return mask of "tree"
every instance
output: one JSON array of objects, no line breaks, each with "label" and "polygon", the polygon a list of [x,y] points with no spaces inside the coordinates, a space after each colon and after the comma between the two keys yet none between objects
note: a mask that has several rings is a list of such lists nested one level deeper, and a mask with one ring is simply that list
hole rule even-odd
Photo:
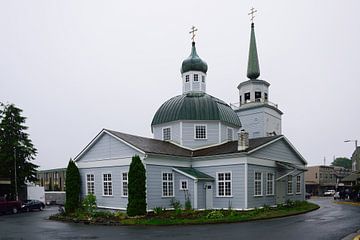
[{"label": "tree", "polygon": [[[0,176],[12,179],[11,180],[11,190],[10,194],[13,198],[17,198],[17,191],[26,181],[33,182],[37,182],[36,173],[36,169],[38,166],[30,162],[35,158],[37,151],[28,135],[25,131],[29,128],[24,125],[26,117],[21,116],[22,110],[13,104],[6,104],[0,103],[0,120]],[[14,179],[16,174],[16,180]]]},{"label": "tree", "polygon": [[347,169],[351,169],[352,167],[352,161],[349,159],[345,157],[339,157],[335,159],[331,164],[333,166],[339,166],[343,167]]},{"label": "tree", "polygon": [[144,165],[142,163],[139,156],[135,155],[132,160],[128,174],[128,201],[127,212],[128,216],[137,216],[146,214],[146,188],[145,184],[146,178]]},{"label": "tree", "polygon": [[66,172],[66,196],[65,207],[66,213],[72,213],[79,207],[80,203],[80,183],[81,185],[80,174],[78,168],[74,162],[70,159]]}]

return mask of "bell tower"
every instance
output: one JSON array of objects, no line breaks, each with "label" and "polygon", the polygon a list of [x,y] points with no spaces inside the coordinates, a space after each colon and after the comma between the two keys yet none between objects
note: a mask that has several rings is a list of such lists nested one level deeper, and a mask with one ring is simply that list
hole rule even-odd
[{"label": "bell tower", "polygon": [[249,138],[265,137],[268,136],[281,134],[281,116],[283,113],[278,109],[278,105],[270,102],[269,99],[269,89],[270,83],[264,80],[259,79],[260,74],[260,70],[258,57],[253,19],[256,11],[252,8],[250,13],[251,15],[251,24],[250,43],[248,60],[247,75],[248,80],[242,82],[238,85],[239,95],[239,103],[235,105],[232,105],[235,111],[239,117],[244,130],[249,133]]}]

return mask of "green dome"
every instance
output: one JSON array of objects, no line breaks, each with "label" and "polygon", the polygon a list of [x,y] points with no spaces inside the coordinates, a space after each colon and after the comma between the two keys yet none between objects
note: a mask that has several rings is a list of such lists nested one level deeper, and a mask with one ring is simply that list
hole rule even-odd
[{"label": "green dome", "polygon": [[207,63],[200,58],[197,54],[195,46],[195,42],[192,42],[192,48],[190,56],[182,62],[181,73],[187,72],[190,71],[200,71],[204,73],[206,73],[208,68]]},{"label": "green dome", "polygon": [[192,92],[182,95],[176,96],[170,99],[163,104],[162,105],[155,114],[151,124],[152,126],[169,122],[181,120],[218,120],[233,126],[237,127],[241,127],[241,123],[238,116],[231,108],[231,107],[224,102],[212,96],[205,93],[199,93]]}]

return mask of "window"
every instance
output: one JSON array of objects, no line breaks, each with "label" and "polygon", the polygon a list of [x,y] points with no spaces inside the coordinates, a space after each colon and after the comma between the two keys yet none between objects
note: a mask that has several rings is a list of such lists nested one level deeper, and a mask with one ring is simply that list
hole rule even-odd
[{"label": "window", "polygon": [[128,174],[127,172],[123,172],[122,175],[122,196],[127,197],[128,195]]},{"label": "window", "polygon": [[165,197],[173,197],[174,195],[174,191],[173,187],[174,185],[173,177],[173,173],[162,173],[162,196]]},{"label": "window", "polygon": [[287,188],[288,190],[288,194],[292,194],[293,192],[293,186],[292,177],[290,174],[288,177],[288,184]]},{"label": "window", "polygon": [[246,93],[244,95],[244,101],[246,102],[250,101],[250,92]]},{"label": "window", "polygon": [[231,172],[225,172],[221,173],[218,173],[217,176],[217,180],[218,192],[217,192],[219,197],[223,197],[232,196],[232,192],[231,185],[232,184],[231,179]]},{"label": "window", "polygon": [[254,196],[262,196],[262,173],[260,172],[255,172],[254,185]]},{"label": "window", "polygon": [[169,127],[165,127],[167,128],[163,128],[163,139],[164,141],[171,140],[171,128]]},{"label": "window", "polygon": [[264,98],[266,102],[268,99],[268,94],[266,93],[264,93]]},{"label": "window", "polygon": [[317,179],[318,178],[318,174],[316,172],[315,174],[315,178]]},{"label": "window", "polygon": [[188,181],[186,180],[180,180],[180,190],[188,190]]},{"label": "window", "polygon": [[231,141],[233,140],[233,129],[229,128],[227,130],[228,140]]},{"label": "window", "polygon": [[261,92],[256,91],[255,94],[255,101],[259,101],[261,98]]},{"label": "window", "polygon": [[206,139],[206,125],[195,125],[195,139]]},{"label": "window", "polygon": [[112,196],[112,176],[109,172],[108,174],[103,174],[103,195],[106,196]]},{"label": "window", "polygon": [[198,78],[198,74],[194,74],[194,80],[196,83],[199,79]]},{"label": "window", "polygon": [[268,173],[267,176],[267,193],[265,194],[269,195],[273,195],[274,193],[274,174],[272,173]]},{"label": "window", "polygon": [[318,174],[320,175],[320,179],[322,179],[322,173]]},{"label": "window", "polygon": [[239,101],[240,99],[240,106],[242,103],[242,96],[240,95]]},{"label": "window", "polygon": [[297,176],[296,179],[296,193],[299,193],[297,194],[301,193],[301,176]]},{"label": "window", "polygon": [[202,76],[202,82],[205,83],[205,76]]},{"label": "window", "polygon": [[189,75],[186,75],[185,78],[185,82],[189,82]]},{"label": "window", "polygon": [[94,194],[94,174],[88,174],[87,173],[86,178],[87,194]]}]

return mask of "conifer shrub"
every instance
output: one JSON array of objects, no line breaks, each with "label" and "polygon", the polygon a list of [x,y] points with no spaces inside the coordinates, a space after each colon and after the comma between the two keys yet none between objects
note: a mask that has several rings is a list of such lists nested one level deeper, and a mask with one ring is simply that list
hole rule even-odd
[{"label": "conifer shrub", "polygon": [[146,214],[146,187],[145,185],[146,177],[144,165],[143,165],[139,156],[135,155],[132,159],[129,170],[128,175],[128,199],[127,212],[128,216],[140,216]]},{"label": "conifer shrub", "polygon": [[66,172],[66,193],[65,210],[67,214],[70,213],[74,213],[77,208],[79,208],[80,202],[80,183],[81,185],[80,174],[78,168],[74,162],[70,159]]}]

